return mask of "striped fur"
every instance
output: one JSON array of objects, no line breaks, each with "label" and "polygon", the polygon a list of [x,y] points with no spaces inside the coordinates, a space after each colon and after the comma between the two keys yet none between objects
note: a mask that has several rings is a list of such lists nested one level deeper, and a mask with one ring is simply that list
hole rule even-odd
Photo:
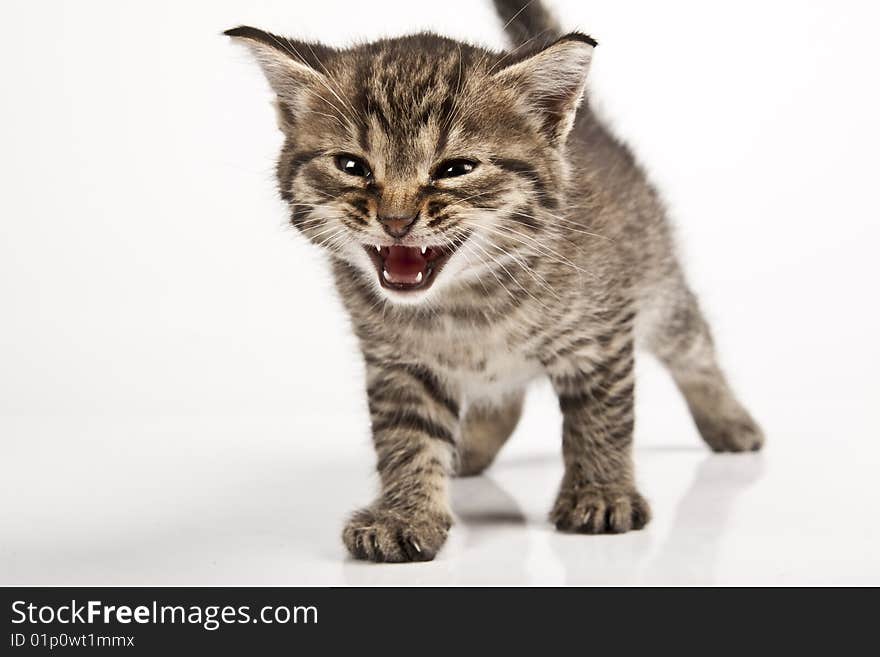
[{"label": "striped fur", "polygon": [[[351,516],[342,537],[353,557],[378,561],[431,560],[444,542],[452,520],[446,485],[451,474],[477,474],[489,465],[517,423],[526,386],[537,377],[550,377],[563,415],[564,477],[551,516],[559,529],[589,533],[622,532],[643,527],[651,513],[635,486],[632,457],[635,346],[645,346],[670,368],[708,445],[719,452],[758,449],[762,433],[733,395],[717,365],[709,331],[677,262],[663,205],[628,149],[608,133],[581,97],[595,41],[583,34],[563,34],[539,2],[496,0],[514,47],[509,52],[494,52],[426,33],[339,50],[285,39],[248,27],[227,32],[255,52],[277,97],[279,123],[286,137],[277,169],[281,195],[291,206],[291,224],[330,254],[334,277],[365,355],[367,392],[381,488],[376,502]],[[442,247],[450,256],[427,289],[401,292],[382,286],[370,248],[393,245]],[[446,179],[434,173],[439,162],[465,157],[477,165],[469,174]],[[334,164],[341,153],[358,157],[370,166],[371,178],[349,176]],[[408,234],[392,239],[377,219],[390,216],[417,217]]]}]

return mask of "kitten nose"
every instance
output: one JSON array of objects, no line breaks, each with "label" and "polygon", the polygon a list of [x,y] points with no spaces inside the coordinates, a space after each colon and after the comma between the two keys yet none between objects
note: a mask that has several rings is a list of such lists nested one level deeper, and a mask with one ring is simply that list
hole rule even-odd
[{"label": "kitten nose", "polygon": [[377,217],[386,233],[393,237],[398,238],[405,236],[410,231],[412,226],[418,217],[418,213],[410,217],[394,216],[385,216]]}]

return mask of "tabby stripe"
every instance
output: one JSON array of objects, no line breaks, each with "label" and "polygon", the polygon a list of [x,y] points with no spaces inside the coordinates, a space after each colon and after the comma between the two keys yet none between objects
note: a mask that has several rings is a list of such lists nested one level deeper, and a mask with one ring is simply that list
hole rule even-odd
[{"label": "tabby stripe", "polygon": [[[277,170],[279,189],[279,194],[284,201],[292,204],[295,200],[292,191],[292,185],[298,174],[300,169],[307,163],[321,155],[321,151],[301,151],[292,155],[289,159],[281,158],[278,163]],[[295,209],[291,222],[294,226],[300,220]]]},{"label": "tabby stripe", "polygon": [[369,205],[366,199],[358,198],[347,202],[352,207],[362,215],[369,216]]},{"label": "tabby stripe", "polygon": [[[300,205],[295,205],[291,210],[291,214],[290,221],[291,225],[298,228],[310,215],[311,209]],[[284,199],[290,202],[294,201],[291,195],[290,198],[286,198]]]},{"label": "tabby stripe", "polygon": [[634,360],[630,359],[621,370],[614,372],[602,379],[600,384],[596,386],[596,389],[607,391],[611,390],[616,385],[632,376],[634,368]]},{"label": "tabby stripe", "polygon": [[579,390],[588,389],[590,385],[590,375],[585,372],[579,371],[574,373],[551,375],[555,386],[558,390],[566,389],[567,390],[575,389]]},{"label": "tabby stripe", "polygon": [[440,381],[437,376],[426,367],[416,364],[408,364],[388,363],[383,366],[390,370],[396,370],[404,372],[421,383],[425,391],[430,395],[432,399],[446,408],[454,417],[458,418],[460,410],[457,402],[446,394]]},{"label": "tabby stripe", "polygon": [[417,456],[423,452],[422,446],[417,445],[405,449],[392,451],[379,457],[377,464],[377,470],[382,473],[387,473],[404,468],[412,462]]},{"label": "tabby stripe", "polygon": [[554,360],[564,356],[569,355],[584,347],[595,344],[595,340],[591,338],[585,337],[576,340],[570,343],[556,352],[552,360]]},{"label": "tabby stripe", "polygon": [[597,387],[577,393],[561,394],[558,397],[560,408],[563,412],[575,411],[591,405],[600,406],[606,409],[618,407],[632,404],[632,398],[635,386],[631,383],[622,390],[614,395],[608,396],[608,392]]},{"label": "tabby stripe", "polygon": [[[573,334],[581,328],[579,324],[569,325],[563,324],[560,330],[544,339],[534,351],[541,352],[560,340]],[[538,326],[538,330],[543,327]]]},{"label": "tabby stripe", "polygon": [[592,397],[588,392],[583,392],[576,394],[562,394],[558,396],[559,407],[563,413],[574,411],[583,408],[591,401]]},{"label": "tabby stripe", "polygon": [[603,409],[602,414],[603,420],[609,423],[616,423],[626,419],[631,419],[634,411],[634,407],[631,403],[630,405],[622,405],[615,407],[608,407]]},{"label": "tabby stripe", "polygon": [[619,443],[631,439],[634,429],[635,424],[633,419],[630,419],[625,422],[608,433],[608,437],[611,441]]},{"label": "tabby stripe", "polygon": [[392,379],[382,379],[375,382],[367,387],[367,394],[369,399],[388,399],[390,400],[408,398],[415,398],[412,394],[401,385]]},{"label": "tabby stripe", "polygon": [[522,213],[518,210],[508,214],[507,217],[514,222],[527,228],[533,231],[540,231],[543,227],[542,223],[529,214]]},{"label": "tabby stripe", "polygon": [[[590,359],[585,357],[578,360],[580,364],[592,364],[591,369],[568,373],[550,374],[560,389],[568,389],[580,387],[592,387],[592,381],[607,382],[609,375],[617,376],[618,372],[618,366],[628,358],[629,362],[627,369],[632,367],[632,344],[628,342],[616,352],[609,356],[605,356],[601,362],[595,363],[590,363]],[[566,348],[541,363],[546,367],[552,364],[562,356],[566,355]]]},{"label": "tabby stripe", "polygon": [[636,316],[636,311],[632,311],[622,318],[615,321],[621,327],[628,324],[634,320]]},{"label": "tabby stripe", "polygon": [[[367,92],[369,82],[368,61],[366,58],[358,59],[356,74],[354,79],[357,81],[357,88],[353,102],[356,115],[360,116],[364,116],[368,107]],[[368,128],[368,121],[362,120],[358,122],[358,141],[359,145],[364,152],[370,152],[370,146]]]},{"label": "tabby stripe", "polygon": [[300,169],[306,164],[320,156],[323,152],[315,150],[316,151],[301,151],[295,154],[286,162],[287,172],[287,179],[286,183],[287,185],[295,179]]},{"label": "tabby stripe", "polygon": [[559,204],[558,199],[547,193],[547,186],[535,167],[521,160],[506,158],[492,158],[491,162],[503,169],[526,179],[530,181],[534,187],[536,196],[540,204],[545,207],[551,209],[557,208]]},{"label": "tabby stripe", "polygon": [[420,432],[430,437],[455,445],[455,441],[451,432],[444,427],[412,411],[407,410],[396,414],[377,417],[373,424],[373,432],[377,435],[385,431],[390,431],[398,429],[406,429]]},{"label": "tabby stripe", "polygon": [[354,220],[358,224],[365,226],[369,225],[369,222],[362,217],[355,213],[344,209],[345,217]]},{"label": "tabby stripe", "polygon": [[618,393],[611,396],[604,396],[605,392],[601,396],[596,394],[596,400],[605,408],[610,408],[628,405],[632,405],[633,401],[634,385],[635,384],[631,383]]},{"label": "tabby stripe", "polygon": [[375,393],[369,396],[368,401],[368,405],[371,412],[377,413],[381,411],[378,405],[383,403],[401,405],[407,404],[412,405],[418,405],[423,401],[420,397],[407,393],[389,391],[385,393]]}]

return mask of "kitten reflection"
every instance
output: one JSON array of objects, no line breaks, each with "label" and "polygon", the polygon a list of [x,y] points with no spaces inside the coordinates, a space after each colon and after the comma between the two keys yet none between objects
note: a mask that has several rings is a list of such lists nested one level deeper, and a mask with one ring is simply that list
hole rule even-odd
[{"label": "kitten reflection", "polygon": [[737,498],[762,478],[766,464],[760,454],[737,455],[711,455],[702,461],[689,488],[677,507],[672,527],[662,548],[646,569],[643,578],[646,583],[659,584],[674,582],[679,585],[709,585],[714,583],[720,546]]},{"label": "kitten reflection", "polygon": [[632,585],[647,584],[708,585],[714,582],[720,546],[737,498],[761,478],[764,472],[764,459],[758,454],[739,455],[710,455],[700,462],[689,487],[677,505],[673,522],[668,535],[654,557],[649,559],[652,541],[650,530],[617,536],[592,536],[570,535],[553,537],[550,544],[564,566],[566,583],[572,585]]}]

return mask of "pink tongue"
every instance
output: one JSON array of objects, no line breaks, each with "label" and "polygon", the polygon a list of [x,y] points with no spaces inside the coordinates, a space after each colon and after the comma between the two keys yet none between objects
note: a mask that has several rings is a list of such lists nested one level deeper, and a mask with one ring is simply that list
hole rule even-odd
[{"label": "pink tongue", "polygon": [[384,262],[384,267],[387,274],[386,279],[395,284],[415,284],[420,282],[419,273],[424,277],[428,261],[422,256],[420,248],[397,246],[390,246]]}]

